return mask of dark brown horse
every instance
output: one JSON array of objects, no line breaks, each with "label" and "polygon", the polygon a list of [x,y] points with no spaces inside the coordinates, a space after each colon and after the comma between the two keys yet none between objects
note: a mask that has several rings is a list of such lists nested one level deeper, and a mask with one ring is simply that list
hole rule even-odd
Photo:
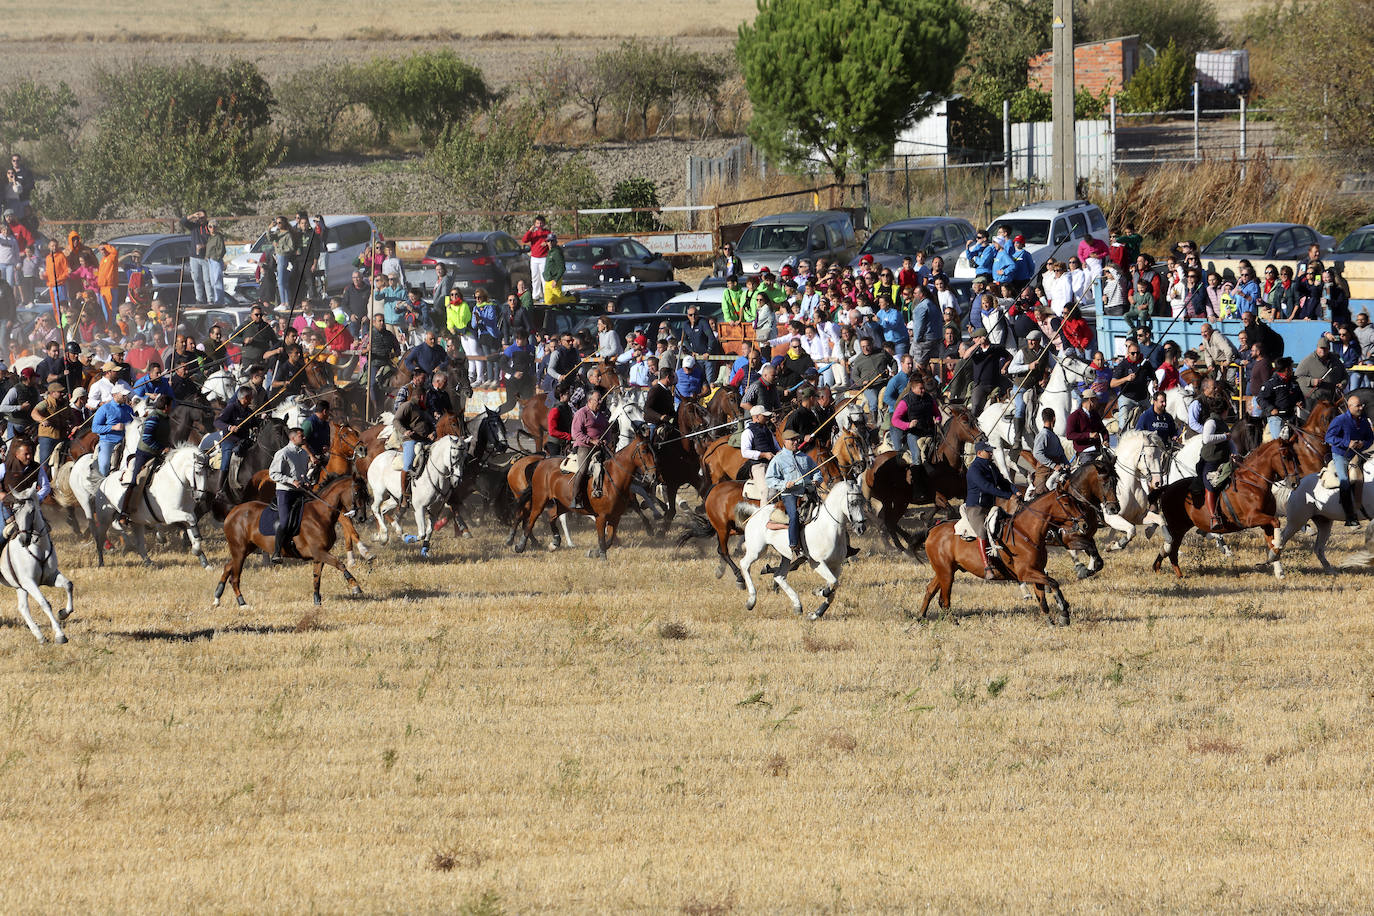
[{"label": "dark brown horse", "polygon": [[[1071,532],[1098,514],[1104,506],[1108,512],[1117,512],[1116,493],[1117,483],[1113,460],[1105,456],[1097,462],[1086,464],[1060,482],[1058,486],[1032,501],[1015,513],[1006,531],[1000,557],[992,563],[997,580],[1020,582],[1033,588],[1041,611],[1052,625],[1065,626],[1069,625],[1069,606],[1057,581],[1045,572],[1048,542],[1053,528],[1060,542],[1073,543]],[[938,525],[925,536],[918,534],[914,540],[922,540],[933,572],[920,611],[921,616],[929,616],[930,601],[938,591],[940,608],[948,612],[954,572],[962,570],[981,577],[984,567],[978,542],[964,540],[955,534],[956,522],[948,521]],[[1046,593],[1054,594],[1057,613],[1051,618]]]},{"label": "dark brown horse", "polygon": [[739,394],[733,386],[726,385],[717,388],[713,393],[706,398],[705,405],[711,425],[717,425],[742,418],[743,413],[740,404]]},{"label": "dark brown horse", "polygon": [[[339,570],[351,587],[351,593],[359,596],[362,592],[358,582],[339,560],[330,553],[336,539],[336,526],[343,528],[345,548],[351,553],[355,548],[366,559],[368,552],[350,518],[353,503],[354,481],[350,476],[332,481],[317,498],[308,498],[303,508],[299,531],[282,554],[283,558],[313,562],[313,600],[316,605],[321,605],[320,583],[323,567],[329,565]],[[241,575],[246,558],[254,549],[269,553],[275,548],[275,536],[260,534],[259,523],[263,511],[269,507],[263,502],[251,501],[234,507],[225,519],[224,530],[230,557],[215,591],[215,606],[219,605],[227,581],[231,584],[239,607],[247,607],[240,588]]]},{"label": "dark brown horse", "polygon": [[1163,544],[1153,564],[1154,571],[1159,572],[1166,555],[1178,579],[1183,577],[1177,556],[1183,537],[1194,527],[1204,532],[1229,533],[1257,527],[1262,530],[1276,578],[1283,579],[1280,551],[1275,545],[1274,532],[1279,525],[1273,486],[1281,481],[1294,488],[1303,473],[1301,461],[1292,441],[1281,438],[1264,444],[1236,465],[1229,483],[1218,495],[1217,506],[1224,524],[1218,529],[1211,528],[1212,520],[1200,491],[1197,478],[1186,478],[1172,482],[1150,494],[1150,500],[1164,519]]},{"label": "dark brown horse", "polygon": [[549,409],[546,402],[546,396],[542,392],[520,401],[519,416],[523,429],[532,439],[534,443],[534,451],[543,452],[548,436],[547,426]]},{"label": "dark brown horse", "polygon": [[951,500],[964,498],[967,489],[963,453],[964,445],[976,442],[981,434],[971,413],[963,407],[953,406],[947,408],[949,416],[944,425],[940,442],[931,459],[931,466],[922,493],[915,493],[912,479],[913,469],[907,460],[904,452],[890,451],[879,454],[865,475],[863,482],[869,497],[879,503],[883,529],[894,548],[915,552],[911,536],[900,528],[900,521],[911,504],[933,504],[942,508]]},{"label": "dark brown horse", "polygon": [[536,464],[531,480],[530,500],[522,536],[515,546],[516,552],[522,552],[540,515],[548,508],[550,529],[553,533],[559,517],[569,510],[595,517],[599,546],[588,553],[605,559],[607,550],[615,538],[621,517],[632,499],[631,488],[637,482],[651,492],[657,481],[658,474],[652,446],[643,435],[636,435],[629,445],[605,462],[601,496],[593,496],[589,480],[583,509],[571,509],[574,502],[573,475],[565,474],[559,469],[563,458],[547,458]]}]

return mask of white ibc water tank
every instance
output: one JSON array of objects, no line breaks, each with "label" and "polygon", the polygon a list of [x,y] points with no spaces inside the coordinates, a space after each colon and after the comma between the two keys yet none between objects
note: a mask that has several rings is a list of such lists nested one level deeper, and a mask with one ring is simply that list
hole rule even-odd
[{"label": "white ibc water tank", "polygon": [[1220,50],[1199,52],[1195,56],[1196,79],[1202,92],[1229,92],[1238,94],[1247,92],[1250,86],[1249,75],[1249,50]]}]

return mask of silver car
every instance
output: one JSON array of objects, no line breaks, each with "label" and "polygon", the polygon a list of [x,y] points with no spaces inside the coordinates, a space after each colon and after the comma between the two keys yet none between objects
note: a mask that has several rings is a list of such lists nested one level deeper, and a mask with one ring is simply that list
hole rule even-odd
[{"label": "silver car", "polygon": [[[318,266],[325,274],[325,288],[331,294],[344,288],[351,279],[355,261],[360,258],[373,239],[376,228],[369,217],[362,215],[325,215],[324,220],[327,232],[325,251],[320,255]],[[272,244],[265,231],[247,250],[235,256],[226,264],[224,280],[226,292],[246,300],[252,299],[258,287],[258,272],[265,259],[272,257]]]}]

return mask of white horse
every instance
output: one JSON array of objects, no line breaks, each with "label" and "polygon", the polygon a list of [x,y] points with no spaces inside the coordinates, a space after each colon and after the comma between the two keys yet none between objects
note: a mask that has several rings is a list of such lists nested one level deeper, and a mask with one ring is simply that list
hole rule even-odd
[{"label": "white horse", "polygon": [[218,401],[223,404],[227,404],[234,399],[236,391],[240,383],[231,370],[221,369],[210,374],[201,385],[201,394],[209,401]]},{"label": "white horse", "polygon": [[[429,544],[438,512],[461,480],[463,464],[467,456],[467,440],[449,434],[437,440],[430,447],[425,465],[420,474],[411,481],[411,501],[416,523],[416,535],[405,535],[398,518],[391,520],[391,524],[407,543],[421,543],[421,557],[429,557]],[[398,506],[402,492],[401,473],[398,467],[402,452],[398,450],[388,450],[374,459],[368,470],[368,484],[372,494],[372,509],[378,525],[378,540],[384,544],[388,543],[387,513]]]},{"label": "white horse", "polygon": [[[1326,556],[1325,549],[1330,537],[1334,521],[1344,521],[1345,515],[1339,499],[1339,489],[1324,487],[1321,482],[1322,473],[1306,475],[1299,483],[1288,502],[1286,522],[1275,540],[1275,550],[1279,550],[1310,522],[1317,528],[1312,550],[1328,574],[1335,571]],[[1360,509],[1368,516],[1374,516],[1374,484],[1369,483],[1374,472],[1374,458],[1364,464],[1364,477],[1367,482],[1362,489]]]},{"label": "white horse", "polygon": [[1148,496],[1149,492],[1165,483],[1168,469],[1168,449],[1155,433],[1139,430],[1129,430],[1121,436],[1115,451],[1118,480],[1117,494],[1120,511],[1116,514],[1105,514],[1104,519],[1110,527],[1122,533],[1123,537],[1110,545],[1109,550],[1122,550],[1133,538],[1139,525],[1160,526],[1164,520],[1149,507]]},{"label": "white horse", "polygon": [[[862,535],[866,525],[868,504],[857,481],[846,479],[833,485],[823,500],[815,518],[804,528],[804,539],[812,564],[826,584],[815,593],[824,599],[809,619],[816,620],[823,616],[833,600],[837,588],[839,573],[848,556],[848,529],[853,528],[856,535]],[[744,527],[745,551],[739,565],[744,577],[748,596],[745,608],[751,610],[756,606],[757,593],[749,568],[769,546],[781,556],[783,561],[773,571],[774,582],[789,598],[796,614],[803,614],[801,599],[786,580],[795,558],[788,544],[786,526],[779,530],[767,527],[773,507],[767,503],[751,515]]]},{"label": "white horse", "polygon": [[1047,407],[1055,410],[1055,432],[1062,437],[1065,433],[1067,416],[1076,408],[1072,391],[1082,382],[1092,377],[1089,365],[1075,356],[1066,356],[1056,360],[1047,377],[1044,389],[1033,395],[1028,392],[1024,425],[1019,438],[1016,434],[1014,415],[1014,398],[987,404],[976,420],[983,437],[993,448],[995,463],[1009,481],[1016,482],[1021,450],[1030,446],[1040,426],[1039,411]]},{"label": "white horse", "polygon": [[[131,524],[127,527],[113,520],[126,487],[125,475],[130,462],[101,481],[89,502],[92,533],[100,567],[104,562],[104,544],[108,531],[131,534],[134,547],[147,566],[152,564],[145,542],[145,529],[179,528],[187,534],[192,553],[205,569],[209,567],[198,526],[196,504],[206,494],[208,483],[208,456],[194,446],[187,444],[173,449],[152,474],[142,492],[127,508]],[[74,468],[72,477],[74,483],[78,472]]]},{"label": "white horse", "polygon": [[[1094,377],[1090,364],[1072,355],[1059,355],[1054,366],[1050,371],[1046,383],[1039,396],[1038,409],[1050,408],[1055,411],[1055,431],[1061,438],[1065,435],[1067,416],[1076,408],[1077,399],[1074,394],[1081,383],[1091,381]],[[1033,423],[1028,419],[1027,425],[1037,430],[1039,426],[1038,415]]]},{"label": "white horse", "polygon": [[[74,609],[74,584],[58,570],[58,564],[48,525],[40,509],[36,484],[10,495],[13,506],[13,534],[0,553],[0,581],[16,591],[19,610],[26,624],[41,644],[45,638],[30,613],[29,600],[31,596],[46,614],[52,626],[54,643],[63,644],[68,641],[58,621],[69,618]],[[60,587],[66,591],[66,607],[55,617],[51,605],[41,592],[40,586]]]}]

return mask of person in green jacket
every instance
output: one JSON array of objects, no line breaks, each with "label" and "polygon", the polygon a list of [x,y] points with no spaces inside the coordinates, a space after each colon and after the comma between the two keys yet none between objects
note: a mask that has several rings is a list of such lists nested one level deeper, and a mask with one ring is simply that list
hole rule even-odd
[{"label": "person in green jacket", "polygon": [[544,305],[558,305],[576,302],[575,297],[565,294],[562,289],[562,280],[566,271],[565,255],[556,233],[550,233],[547,239],[549,251],[546,257],[543,276],[544,282]]},{"label": "person in green jacket", "polygon": [[732,274],[727,277],[726,288],[722,295],[722,321],[727,322],[737,322],[741,320],[740,316],[744,300],[744,292],[739,285],[739,279],[736,275]]},{"label": "person in green jacket", "polygon": [[458,290],[454,289],[447,294],[444,302],[445,312],[445,327],[450,336],[466,336],[474,333],[472,321],[472,308],[462,297]]}]

